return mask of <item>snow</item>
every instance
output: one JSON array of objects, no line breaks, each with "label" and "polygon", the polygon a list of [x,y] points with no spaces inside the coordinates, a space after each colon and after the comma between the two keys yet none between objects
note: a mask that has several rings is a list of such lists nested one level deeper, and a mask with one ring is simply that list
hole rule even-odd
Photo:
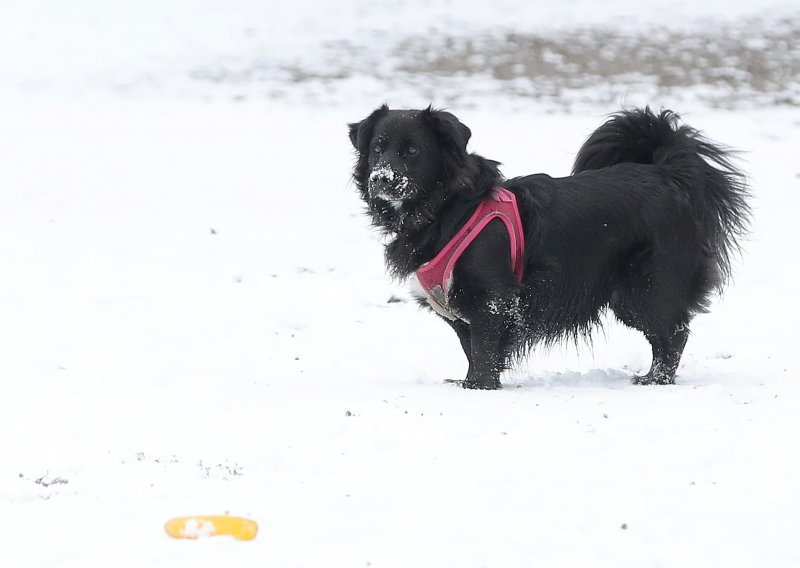
[{"label": "snow", "polygon": [[[32,566],[571,566],[792,567],[800,564],[796,535],[800,473],[800,369],[793,355],[798,321],[795,211],[800,210],[800,118],[795,106],[758,97],[721,106],[706,103],[714,84],[672,91],[637,83],[624,102],[672,106],[709,137],[740,149],[754,195],[754,225],[731,288],[694,322],[676,386],[633,387],[628,378],[650,366],[647,342],[610,320],[589,347],[569,345],[539,351],[503,377],[503,391],[473,393],[442,382],[463,377],[467,366],[457,339],[447,325],[419,309],[403,285],[385,275],[381,238],[371,228],[349,177],[354,158],[346,127],[385,101],[393,106],[447,105],[474,132],[469,149],[502,161],[507,176],[538,172],[566,175],[579,144],[620,102],[617,89],[604,85],[560,93],[557,99],[531,99],[488,76],[478,76],[459,107],[424,82],[392,85],[358,71],[347,77],[296,82],[279,93],[290,61],[305,69],[324,69],[332,42],[402,44],[409,29],[543,32],[611,25],[632,33],[659,22],[673,29],[762,17],[783,21],[797,13],[791,2],[663,2],[662,12],[641,10],[629,0],[607,1],[601,14],[593,3],[476,3],[456,16],[451,2],[360,1],[303,3],[144,1],[129,5],[86,0],[6,3],[0,26],[0,181],[0,375],[4,386],[0,404],[0,566]],[[223,536],[192,541],[170,540],[162,527],[170,517],[228,513],[256,520],[261,531],[250,543]],[[251,69],[262,66],[264,77],[238,83],[230,77],[217,84],[193,78],[198,69]]]},{"label": "snow", "polygon": [[370,174],[369,179],[370,183],[374,183],[382,179],[382,178],[390,182],[394,180],[395,172],[391,167],[387,166],[379,166],[372,170]]}]

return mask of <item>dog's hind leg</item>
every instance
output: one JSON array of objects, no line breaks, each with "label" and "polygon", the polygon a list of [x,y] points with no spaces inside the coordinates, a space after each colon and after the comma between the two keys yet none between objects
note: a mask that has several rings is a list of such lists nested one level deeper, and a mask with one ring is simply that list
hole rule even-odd
[{"label": "dog's hind leg", "polygon": [[683,317],[672,318],[644,309],[636,309],[628,302],[616,298],[611,305],[612,309],[619,320],[627,326],[641,331],[646,337],[652,348],[652,362],[650,370],[644,375],[635,375],[632,379],[633,384],[674,384],[676,372],[689,335],[688,314]]},{"label": "dog's hind leg", "polygon": [[[627,257],[620,273],[620,277],[609,304],[614,313],[622,323],[643,333],[652,347],[652,362],[650,370],[646,374],[633,377],[633,384],[674,384],[676,374],[689,334],[689,324],[694,314],[701,311],[711,278],[701,250],[692,249],[691,239],[683,242],[676,239],[660,243],[660,249],[653,251],[652,246],[640,247]],[[691,237],[691,233],[687,230],[680,234]]]},{"label": "dog's hind leg", "polygon": [[647,374],[641,376],[635,375],[632,379],[632,383],[641,385],[658,384],[674,384],[676,372],[689,334],[689,330],[687,324],[678,324],[671,335],[659,336],[648,336],[647,338],[652,347],[653,357],[651,367]]}]

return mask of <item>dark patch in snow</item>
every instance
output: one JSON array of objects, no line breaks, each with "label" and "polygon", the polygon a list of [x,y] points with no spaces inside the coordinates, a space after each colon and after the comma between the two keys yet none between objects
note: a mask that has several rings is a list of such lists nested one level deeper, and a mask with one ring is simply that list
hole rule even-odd
[{"label": "dark patch in snow", "polygon": [[449,105],[468,106],[495,95],[551,102],[564,108],[583,103],[617,104],[628,92],[640,90],[652,98],[695,97],[710,105],[727,108],[770,105],[800,106],[800,22],[790,17],[774,20],[754,18],[733,24],[721,23],[687,29],[651,28],[629,33],[608,27],[563,29],[556,32],[526,33],[490,30],[463,36],[442,33],[383,37],[377,43],[370,35],[325,43],[325,59],[278,61],[244,57],[209,64],[190,73],[192,80],[239,94],[242,90],[282,99],[296,89],[301,96],[336,97],[339,84],[344,94],[353,81],[367,77],[379,92],[391,92],[399,83],[427,98],[447,99]]},{"label": "dark patch in snow", "polygon": [[239,477],[243,475],[243,467],[237,464],[226,461],[215,465],[205,465],[202,460],[199,460],[197,465],[205,479],[221,479],[224,481],[228,481],[230,477]]},{"label": "dark patch in snow", "polygon": [[[69,480],[57,476],[51,478],[49,472],[47,472],[42,476],[32,480],[34,484],[47,488],[56,485],[65,485],[69,483]],[[25,475],[21,472],[18,477],[21,479],[26,479]]]}]

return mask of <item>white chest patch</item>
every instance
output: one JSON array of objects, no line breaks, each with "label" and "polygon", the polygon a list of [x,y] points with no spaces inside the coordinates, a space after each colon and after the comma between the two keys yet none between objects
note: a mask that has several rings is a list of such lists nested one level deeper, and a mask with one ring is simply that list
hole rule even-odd
[{"label": "white chest patch", "polygon": [[447,301],[446,295],[440,286],[436,286],[430,293],[426,292],[419,281],[415,274],[408,279],[408,288],[414,298],[426,301],[429,306],[437,313],[450,321],[461,320],[469,323],[469,320],[462,315],[451,309]]},{"label": "white chest patch", "polygon": [[414,298],[419,300],[423,300],[427,298],[427,294],[416,276],[417,275],[412,275],[407,282],[408,288],[410,292]]}]

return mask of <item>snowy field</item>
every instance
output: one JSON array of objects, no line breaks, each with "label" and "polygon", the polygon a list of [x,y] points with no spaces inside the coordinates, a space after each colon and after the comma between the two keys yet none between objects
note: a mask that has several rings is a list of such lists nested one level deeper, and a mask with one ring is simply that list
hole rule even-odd
[{"label": "snowy field", "polygon": [[[629,0],[562,2],[351,1],[282,3],[259,1],[20,2],[3,2],[0,24],[0,338],[0,567],[172,566],[379,567],[800,567],[800,367],[793,355],[796,342],[800,182],[800,9],[795,2],[663,1],[658,13]],[[542,352],[504,376],[502,392],[468,392],[442,382],[463,377],[467,364],[451,329],[410,302],[407,290],[384,273],[381,243],[369,227],[349,179],[353,158],[346,127],[380,104],[421,107],[431,102],[454,111],[474,131],[470,149],[502,162],[506,176],[540,172],[565,176],[584,137],[623,103],[672,107],[710,137],[739,149],[753,190],[754,223],[732,287],[695,323],[675,386],[633,387],[628,376],[649,368],[649,345],[610,319],[592,347],[568,345]],[[689,53],[704,53],[724,67],[672,74],[663,60],[650,71],[597,69],[596,81],[574,81],[561,65],[584,69],[593,52],[571,56],[562,38],[613,38],[623,52],[626,37],[638,45],[653,31],[653,45],[680,36]],[[162,526],[172,516],[228,513],[256,519],[261,533],[250,543],[224,537],[185,541],[169,539]],[[547,38],[547,91],[537,92],[536,69],[514,60],[507,75],[497,71],[509,33],[530,50]],[[442,69],[476,48],[456,41],[439,45],[448,57],[431,66],[438,44],[418,44],[421,37],[473,38],[493,56]],[[696,60],[676,54],[675,69],[693,69]]]}]

